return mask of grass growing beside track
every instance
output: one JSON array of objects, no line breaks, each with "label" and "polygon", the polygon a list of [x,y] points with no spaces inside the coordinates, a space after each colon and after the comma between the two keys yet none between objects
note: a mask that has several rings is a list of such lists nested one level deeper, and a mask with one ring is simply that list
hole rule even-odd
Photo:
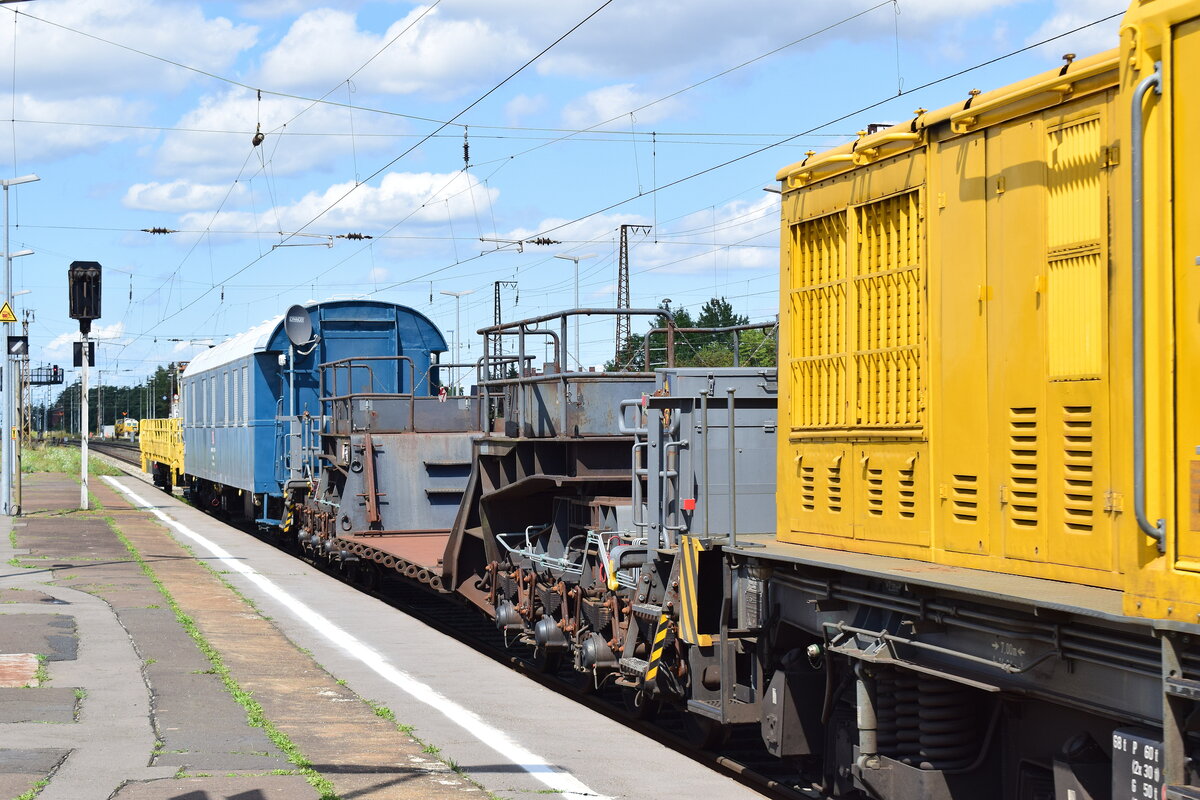
[{"label": "grass growing beside track", "polygon": [[248,691],[243,690],[224,663],[220,653],[207,641],[193,619],[180,607],[173,596],[133,544],[116,525],[112,518],[106,517],[106,522],[163,597],[179,623],[212,665],[213,670],[235,701],[245,709],[249,724],[262,729],[267,736],[316,790],[320,793],[320,800],[339,800],[332,783],[313,769],[310,761],[287,735],[275,727],[265,714],[261,706]]},{"label": "grass growing beside track", "polygon": [[[78,447],[48,446],[40,449],[22,448],[21,473],[55,472],[78,476],[81,468],[81,453]],[[100,460],[89,457],[89,474],[114,476],[121,475],[121,471]]]}]

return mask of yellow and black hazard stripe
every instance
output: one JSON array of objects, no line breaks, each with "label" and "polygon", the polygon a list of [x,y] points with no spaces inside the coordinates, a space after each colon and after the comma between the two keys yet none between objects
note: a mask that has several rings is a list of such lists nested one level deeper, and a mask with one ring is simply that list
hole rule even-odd
[{"label": "yellow and black hazard stripe", "polygon": [[708,647],[713,643],[711,635],[698,633],[698,590],[699,556],[705,549],[704,544],[697,538],[685,535],[680,538],[680,564],[678,572],[680,603],[680,638],[688,644]]},{"label": "yellow and black hazard stripe", "polygon": [[664,649],[664,643],[669,631],[668,615],[665,611],[659,614],[645,676],[645,683],[650,684],[655,680]]}]

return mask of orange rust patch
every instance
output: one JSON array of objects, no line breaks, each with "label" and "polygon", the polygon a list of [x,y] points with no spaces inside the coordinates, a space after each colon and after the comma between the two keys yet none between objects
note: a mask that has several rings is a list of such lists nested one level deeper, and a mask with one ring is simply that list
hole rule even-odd
[{"label": "orange rust patch", "polygon": [[19,654],[0,654],[0,688],[16,688],[28,686],[38,686],[36,675],[38,667],[38,660],[35,654],[27,653]]}]

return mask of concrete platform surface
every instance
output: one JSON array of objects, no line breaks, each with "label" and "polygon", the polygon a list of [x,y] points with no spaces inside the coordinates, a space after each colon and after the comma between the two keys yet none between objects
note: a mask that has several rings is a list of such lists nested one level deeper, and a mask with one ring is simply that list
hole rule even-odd
[{"label": "concrete platform surface", "polygon": [[0,655],[34,654],[32,681],[26,659],[13,687],[0,690],[0,797],[36,796],[41,800],[252,800],[564,797],[569,800],[662,797],[664,786],[645,775],[671,775],[671,795],[752,800],[760,795],[523,677],[292,557],[191,508],[135,477],[91,481],[90,489],[102,508],[78,511],[79,485],[71,475],[37,474],[24,476],[24,516],[0,521]]}]

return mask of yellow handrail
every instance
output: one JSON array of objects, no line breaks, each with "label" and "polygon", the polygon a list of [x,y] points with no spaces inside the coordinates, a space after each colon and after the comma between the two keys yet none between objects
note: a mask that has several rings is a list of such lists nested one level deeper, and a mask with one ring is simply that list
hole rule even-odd
[{"label": "yellow handrail", "polygon": [[1021,87],[1014,91],[991,98],[983,102],[951,114],[950,119],[951,128],[954,133],[965,133],[977,126],[983,115],[1037,96],[1041,94],[1059,94],[1059,102],[1074,93],[1079,82],[1112,71],[1115,83],[1117,65],[1115,57],[1095,62],[1063,74],[1055,74]]}]

